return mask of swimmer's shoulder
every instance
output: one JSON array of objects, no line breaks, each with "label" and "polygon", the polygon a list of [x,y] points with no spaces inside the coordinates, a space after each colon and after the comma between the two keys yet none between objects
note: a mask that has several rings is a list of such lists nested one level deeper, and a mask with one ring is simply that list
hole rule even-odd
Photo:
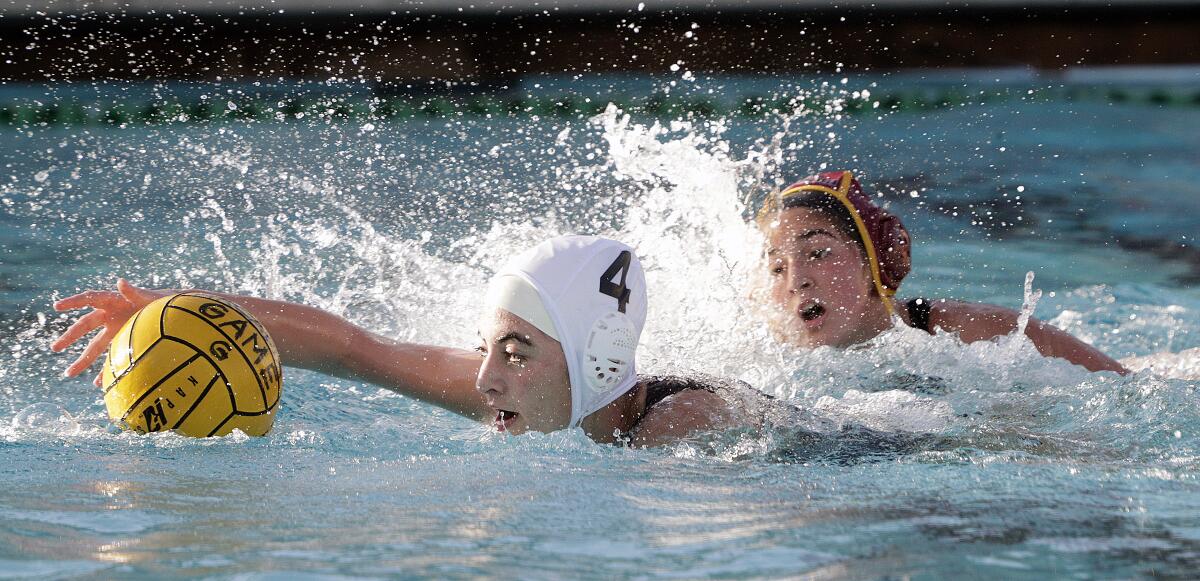
[{"label": "swimmer's shoulder", "polygon": [[727,390],[753,390],[743,383],[703,375],[683,376],[668,375],[664,376],[639,376],[639,385],[644,390],[646,403],[642,417],[629,433],[631,445],[641,447],[664,445],[676,442],[698,432],[722,430],[736,425],[736,418],[728,400],[720,392]]}]

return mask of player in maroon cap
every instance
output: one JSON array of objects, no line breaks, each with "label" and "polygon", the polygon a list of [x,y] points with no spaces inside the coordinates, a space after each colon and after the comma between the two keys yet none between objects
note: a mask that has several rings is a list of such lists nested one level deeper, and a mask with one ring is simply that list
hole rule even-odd
[{"label": "player in maroon cap", "polygon": [[[869,340],[891,326],[895,315],[905,323],[930,333],[952,332],[968,343],[1011,333],[1017,328],[1018,312],[996,306],[938,299],[915,298],[898,305],[894,294],[911,267],[909,234],[898,218],[875,205],[849,170],[812,175],[768,197],[756,220],[768,238],[767,258],[770,280],[767,299],[773,307],[770,318],[772,330],[779,339],[801,346],[847,346]],[[1060,357],[1093,371],[1105,370],[1126,373],[1124,367],[1101,352],[1053,326],[1031,319],[1025,331],[1039,352],[1048,357]]]}]

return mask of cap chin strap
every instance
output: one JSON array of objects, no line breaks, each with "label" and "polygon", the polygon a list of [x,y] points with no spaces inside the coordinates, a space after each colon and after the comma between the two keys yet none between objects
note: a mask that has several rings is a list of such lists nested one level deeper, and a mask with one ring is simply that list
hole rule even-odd
[{"label": "cap chin strap", "polygon": [[873,282],[890,316],[896,316],[893,298],[896,290],[889,289],[882,284],[880,267],[873,241],[869,235],[866,226],[857,210],[849,199],[848,195],[854,177],[850,171],[844,171],[840,180],[838,189],[832,189],[828,187],[815,184],[801,185],[787,189],[777,195],[781,209],[783,201],[792,196],[809,191],[826,193],[836,199],[846,208],[853,220],[865,248]]}]

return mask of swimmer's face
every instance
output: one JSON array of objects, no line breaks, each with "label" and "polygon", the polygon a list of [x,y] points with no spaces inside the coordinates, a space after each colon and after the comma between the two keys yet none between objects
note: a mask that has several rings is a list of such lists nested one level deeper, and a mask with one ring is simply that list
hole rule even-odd
[{"label": "swimmer's face", "polygon": [[477,379],[477,389],[486,399],[494,414],[493,425],[499,430],[519,434],[529,431],[550,432],[566,428],[570,421],[571,405],[570,381],[565,355],[560,343],[524,320],[500,308],[483,320],[480,330],[481,345],[479,349],[483,359]]},{"label": "swimmer's face", "polygon": [[842,347],[868,340],[890,325],[890,319],[880,297],[876,294],[864,250],[858,243],[837,228],[824,213],[810,208],[786,208],[768,229],[767,272],[769,276],[770,327],[778,339],[798,346],[813,347],[825,345]]}]

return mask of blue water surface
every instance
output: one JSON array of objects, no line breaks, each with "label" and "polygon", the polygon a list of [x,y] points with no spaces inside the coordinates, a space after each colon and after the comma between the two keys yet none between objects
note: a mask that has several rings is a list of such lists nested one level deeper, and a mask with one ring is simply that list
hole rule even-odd
[{"label": "blue water surface", "polygon": [[[0,129],[0,335],[5,339],[0,367],[0,578],[774,578],[1191,578],[1200,565],[1200,417],[1194,401],[1200,382],[1200,259],[1195,239],[1200,213],[1200,108],[1044,97],[1047,82],[1007,74],[1000,87],[1017,97],[932,110],[673,120],[609,112],[596,118],[474,117],[380,121],[328,119]],[[653,320],[643,341],[642,372],[697,371],[734,377],[833,419],[937,443],[908,452],[833,459],[805,453],[782,424],[643,451],[596,445],[577,432],[504,437],[461,417],[372,386],[289,368],[276,428],[266,437],[190,438],[122,432],[107,419],[100,393],[86,380],[60,377],[72,354],[49,354],[47,343],[72,320],[50,310],[54,299],[125,276],[146,286],[207,288],[308,302],[397,339],[470,347],[484,282],[505,256],[542,237],[565,232],[601,232],[632,241],[647,262]],[[1026,272],[1043,294],[1034,312],[1142,371],[1124,379],[1041,358],[1019,337],[965,347],[953,338],[897,329],[863,349],[795,351],[773,344],[745,300],[755,247],[742,201],[822,167],[852,167],[913,232],[915,267],[900,294],[984,301],[1020,309]],[[693,90],[811,92],[828,98],[887,85],[940,87],[951,81],[914,76],[836,79],[697,79]],[[538,83],[538,88],[597,95],[602,78]],[[663,80],[621,78],[625,91],[660,91]],[[958,80],[964,93],[998,86],[985,75]],[[105,87],[135,97],[144,87]]]}]

